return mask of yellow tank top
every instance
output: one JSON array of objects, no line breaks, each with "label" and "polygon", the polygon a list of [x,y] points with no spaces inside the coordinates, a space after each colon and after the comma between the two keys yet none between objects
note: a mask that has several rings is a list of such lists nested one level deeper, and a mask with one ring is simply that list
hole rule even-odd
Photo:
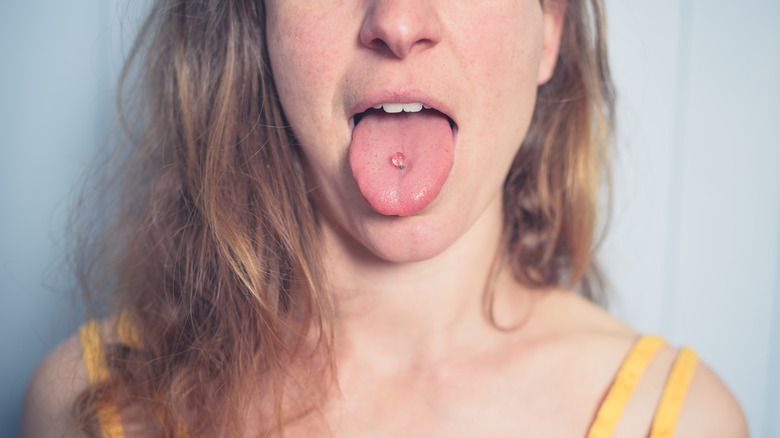
[{"label": "yellow tank top", "polygon": [[[612,436],[630,397],[648,365],[666,342],[661,338],[653,335],[639,337],[622,364],[597,413],[587,434],[587,438],[607,438]],[[654,416],[649,435],[650,438],[669,438],[673,436],[680,412],[698,361],[698,356],[691,350],[684,346],[680,351],[673,365]],[[101,382],[109,376],[97,322],[91,321],[83,325],[80,331],[80,338],[89,380],[92,384]],[[125,438],[119,414],[114,404],[106,404],[101,406],[98,412],[99,427],[104,438]],[[137,343],[128,325],[121,322],[117,323],[120,342],[130,345]]]}]

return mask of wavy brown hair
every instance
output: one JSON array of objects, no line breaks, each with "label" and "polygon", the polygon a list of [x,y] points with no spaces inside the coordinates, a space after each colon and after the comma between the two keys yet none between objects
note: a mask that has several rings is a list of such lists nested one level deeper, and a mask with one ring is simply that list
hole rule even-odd
[{"label": "wavy brown hair", "polygon": [[[277,96],[266,49],[263,2],[255,0],[159,0],[151,8],[124,69],[119,94],[121,141],[100,169],[77,209],[79,229],[75,262],[91,316],[101,317],[120,313],[133,324],[135,343],[110,342],[106,354],[112,377],[85,390],[75,408],[82,428],[96,436],[99,406],[113,399],[127,421],[142,419],[144,436],[181,436],[184,428],[193,436],[243,436],[247,411],[261,393],[260,428],[267,434],[280,434],[286,421],[322,403],[332,362],[330,358],[332,309],[317,243],[317,213],[311,199],[300,152],[293,141]],[[504,193],[505,255],[519,281],[529,287],[580,286],[585,295],[595,299],[593,251],[597,208],[613,121],[613,94],[606,57],[601,0],[566,0],[567,11],[560,55],[551,81],[540,87],[532,125],[506,180]]]}]

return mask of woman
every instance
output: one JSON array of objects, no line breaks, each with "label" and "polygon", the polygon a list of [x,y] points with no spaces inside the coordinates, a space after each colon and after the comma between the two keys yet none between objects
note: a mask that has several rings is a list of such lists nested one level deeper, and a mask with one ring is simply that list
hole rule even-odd
[{"label": "woman", "polygon": [[640,336],[577,293],[594,300],[600,291],[592,257],[598,200],[611,130],[613,99],[604,46],[601,4],[598,0],[503,0],[187,1],[158,1],[130,58],[143,60],[137,118],[131,122],[132,153],[123,154],[119,217],[101,240],[96,265],[82,265],[86,293],[107,292],[102,323],[90,322],[45,360],[31,384],[23,427],[27,436],[73,435],[112,436],[642,436],[748,436],[741,410],[719,379],[688,350],[676,351],[657,338]]}]

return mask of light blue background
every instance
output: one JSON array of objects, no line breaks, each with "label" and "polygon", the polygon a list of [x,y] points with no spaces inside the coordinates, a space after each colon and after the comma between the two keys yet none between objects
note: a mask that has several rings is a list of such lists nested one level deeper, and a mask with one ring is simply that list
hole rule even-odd
[{"label": "light blue background", "polygon": [[[620,96],[618,144],[615,167],[615,214],[602,256],[618,295],[612,312],[644,332],[659,332],[676,344],[692,344],[733,389],[746,411],[754,437],[780,437],[780,260],[780,25],[780,1],[756,0],[747,4],[723,0],[608,0],[612,62]],[[4,351],[0,376],[0,436],[16,436],[24,388],[38,361],[80,323],[77,308],[68,294],[70,281],[60,268],[65,247],[64,236],[70,193],[113,121],[115,80],[145,1],[108,0],[52,1],[0,3],[0,295],[0,348]]]}]

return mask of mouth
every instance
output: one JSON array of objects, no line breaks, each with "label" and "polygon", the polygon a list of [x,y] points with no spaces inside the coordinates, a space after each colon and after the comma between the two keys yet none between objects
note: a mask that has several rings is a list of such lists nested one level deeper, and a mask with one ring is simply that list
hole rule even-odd
[{"label": "mouth", "polygon": [[377,212],[386,216],[412,216],[427,208],[438,196],[449,176],[454,161],[457,127],[456,121],[444,111],[437,109],[434,103],[422,96],[387,96],[364,102],[354,110],[349,122],[352,134],[349,150],[349,162],[353,177],[360,192],[369,205]]},{"label": "mouth", "polygon": [[434,113],[447,119],[453,133],[457,130],[457,125],[453,119],[447,114],[421,102],[412,102],[410,103],[380,103],[368,108],[361,112],[355,114],[350,119],[350,129],[353,130],[367,114],[374,113],[381,115],[408,114],[419,113]]}]

